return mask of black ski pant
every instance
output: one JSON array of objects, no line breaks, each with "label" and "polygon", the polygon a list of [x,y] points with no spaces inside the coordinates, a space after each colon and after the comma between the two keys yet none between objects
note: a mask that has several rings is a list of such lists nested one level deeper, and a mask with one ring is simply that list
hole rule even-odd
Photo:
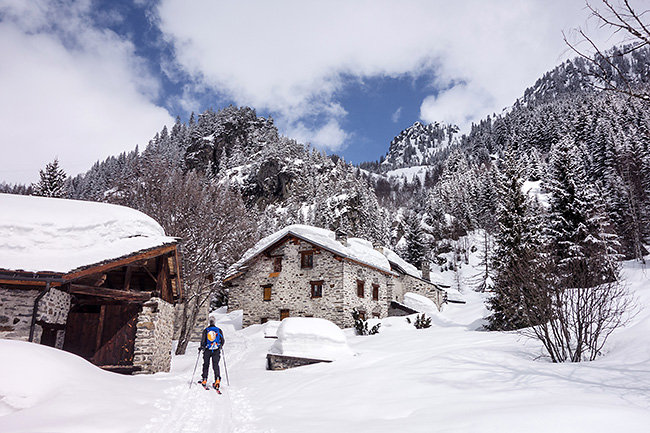
[{"label": "black ski pant", "polygon": [[214,369],[215,380],[220,378],[220,371],[219,367],[220,355],[220,349],[211,350],[205,349],[203,353],[203,360],[202,379],[207,380],[210,362],[212,359],[213,371]]}]

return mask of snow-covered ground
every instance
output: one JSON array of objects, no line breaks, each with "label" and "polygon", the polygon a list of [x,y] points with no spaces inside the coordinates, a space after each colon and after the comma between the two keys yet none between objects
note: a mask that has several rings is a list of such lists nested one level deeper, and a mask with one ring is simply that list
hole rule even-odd
[{"label": "snow-covered ground", "polygon": [[485,312],[482,295],[468,290],[463,295],[468,304],[450,304],[433,317],[433,327],[418,331],[403,318],[384,319],[378,336],[354,336],[352,330],[345,330],[348,344],[355,355],[324,363],[282,371],[265,371],[265,355],[275,340],[265,337],[263,324],[236,331],[232,315],[223,317],[229,385],[226,381],[222,363],[223,396],[189,383],[197,356],[197,344],[189,346],[187,355],[174,357],[171,373],[129,377],[101,371],[75,355],[28,343],[0,340],[0,432],[272,432],[499,432],[648,432],[650,423],[650,276],[640,264],[626,263],[623,274],[644,308],[627,327],[618,331],[610,338],[606,355],[593,362],[573,364],[553,364],[543,357],[540,344],[513,333],[492,333],[477,331]]}]

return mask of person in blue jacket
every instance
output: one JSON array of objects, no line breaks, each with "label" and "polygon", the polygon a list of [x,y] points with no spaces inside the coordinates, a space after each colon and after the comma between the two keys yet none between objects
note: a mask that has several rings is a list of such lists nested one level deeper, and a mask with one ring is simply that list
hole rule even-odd
[{"label": "person in blue jacket", "polygon": [[220,379],[221,381],[219,365],[221,348],[226,341],[220,328],[215,325],[216,322],[214,317],[210,316],[209,321],[209,326],[203,330],[199,350],[203,352],[203,361],[202,380],[201,382],[204,387],[207,387],[207,381],[210,361],[212,361],[215,379],[213,387],[219,391]]}]

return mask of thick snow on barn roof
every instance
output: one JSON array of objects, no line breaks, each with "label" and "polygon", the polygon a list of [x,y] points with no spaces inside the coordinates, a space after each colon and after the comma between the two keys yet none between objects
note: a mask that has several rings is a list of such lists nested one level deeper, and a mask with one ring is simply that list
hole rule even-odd
[{"label": "thick snow on barn roof", "polygon": [[243,267],[250,259],[259,254],[287,235],[293,235],[333,252],[339,255],[365,264],[386,272],[391,272],[391,263],[397,264],[404,272],[421,279],[421,272],[414,266],[401,259],[396,253],[385,247],[380,251],[376,250],[370,241],[358,238],[347,238],[347,247],[337,240],[334,232],[326,229],[303,225],[291,225],[262,239],[253,247],[246,252],[242,258],[230,268],[229,276],[233,275]]},{"label": "thick snow on barn roof", "polygon": [[0,269],[19,271],[67,273],[74,270],[176,242],[176,238],[165,236],[163,229],[155,220],[140,212],[126,207],[103,203],[18,195],[0,194]]}]

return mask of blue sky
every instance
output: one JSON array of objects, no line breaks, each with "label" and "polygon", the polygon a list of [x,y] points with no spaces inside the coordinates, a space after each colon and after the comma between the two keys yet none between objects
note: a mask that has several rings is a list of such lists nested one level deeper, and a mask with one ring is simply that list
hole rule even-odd
[{"label": "blue sky", "polygon": [[[456,123],[464,132],[475,122],[510,105],[529,85],[568,56],[561,32],[588,25],[583,0],[467,0],[456,2],[437,0],[329,0],[325,2],[297,0],[241,0],[136,0],[131,2],[102,0],[0,0],[0,118],[4,119],[0,134],[4,157],[0,163],[0,181],[29,183],[38,180],[38,170],[57,157],[69,175],[85,172],[95,161],[144,145],[165,125],[171,126],[178,115],[186,122],[189,114],[233,104],[254,107],[260,115],[272,115],[281,133],[357,163],[376,160],[386,153],[392,138],[416,121]],[[612,41],[594,33],[596,39],[610,45]]]}]

